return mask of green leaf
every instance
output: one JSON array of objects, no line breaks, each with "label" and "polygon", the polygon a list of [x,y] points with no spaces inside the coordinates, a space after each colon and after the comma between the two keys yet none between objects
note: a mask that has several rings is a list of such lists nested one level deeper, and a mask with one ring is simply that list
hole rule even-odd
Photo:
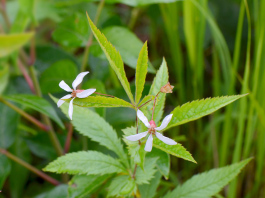
[{"label": "green leaf", "polygon": [[11,34],[7,35],[5,34],[1,34],[0,37],[0,58],[4,57],[10,54],[16,50],[17,50],[27,43],[29,40],[34,34],[33,32],[28,32],[30,33]]},{"label": "green leaf", "polygon": [[135,78],[136,78],[135,81],[136,88],[135,95],[135,103],[138,104],[141,98],[143,89],[144,89],[145,79],[146,79],[148,58],[147,42],[146,41],[142,48],[139,54],[139,57],[137,62]]},{"label": "green leaf", "polygon": [[245,166],[251,159],[252,158],[224,167],[216,169],[213,169],[207,172],[200,174],[194,176],[183,184],[184,185],[179,186],[174,190],[173,191],[168,193],[164,198],[169,198],[173,197],[180,198],[186,198],[195,197],[202,198],[214,196],[216,194],[233,179],[234,179]]},{"label": "green leaf", "polygon": [[42,92],[46,94],[49,93],[61,92],[65,92],[64,90],[59,87],[59,84],[63,79],[70,87],[77,75],[77,68],[75,64],[71,61],[67,60],[62,60],[54,63],[43,72],[40,78],[40,84]]},{"label": "green leaf", "polygon": [[116,173],[127,172],[124,168],[120,163],[120,162],[113,158],[102,153],[95,151],[81,151],[79,152],[67,154],[58,158],[54,161],[47,165],[43,170],[45,171],[58,173],[79,174],[88,174],[86,175],[93,174],[103,175],[105,174]]},{"label": "green leaf", "polygon": [[[115,48],[119,51],[121,56],[124,63],[132,68],[136,69],[137,61],[139,53],[140,52],[143,45],[143,42],[132,32],[128,29],[124,27],[118,26],[111,26],[113,27],[108,27],[102,30],[102,32],[106,37],[111,44],[115,46]],[[148,66],[148,71],[155,74],[155,70],[150,61],[148,61],[148,57],[147,56]]]},{"label": "green leaf", "polygon": [[159,157],[159,158],[156,163],[156,166],[159,171],[165,178],[166,179],[168,179],[170,170],[170,158],[169,154],[159,149],[153,148],[152,151],[147,154],[147,157]]},{"label": "green leaf", "polygon": [[89,35],[89,27],[87,21],[87,20],[84,14],[76,13],[74,13],[74,15],[69,16],[66,18],[60,23],[58,25],[52,34],[52,36],[54,40],[62,45],[69,47],[75,47],[86,46]]},{"label": "green leaf", "polygon": [[6,87],[8,83],[9,73],[9,69],[8,65],[0,65],[0,95],[2,94]]},{"label": "green leaf", "polygon": [[95,37],[100,45],[106,56],[110,64],[110,65],[115,72],[125,90],[131,102],[134,103],[134,101],[133,96],[131,92],[130,85],[126,76],[122,59],[119,53],[113,46],[106,38],[97,28],[93,23],[87,13],[87,16],[90,26]]},{"label": "green leaf", "polygon": [[[134,108],[131,104],[121,99],[114,97],[116,98],[101,96],[90,96],[86,98],[75,98],[73,102],[73,104],[81,107],[125,107]],[[71,99],[67,99],[64,101],[67,101],[69,103]]]},{"label": "green leaf", "polygon": [[217,110],[229,104],[242,97],[246,96],[246,94],[244,95],[224,96],[222,97],[208,98],[200,100],[189,102],[181,106],[176,107],[172,112],[173,116],[168,126],[165,130],[174,126],[180,125],[200,118],[207,115],[212,113]]},{"label": "green leaf", "polygon": [[[72,122],[77,131],[78,131],[82,134],[89,137],[90,138],[94,141],[98,142],[102,145],[113,151],[121,158],[123,163],[128,163],[127,156],[124,151],[123,146],[120,140],[117,135],[116,131],[102,118],[96,113],[88,109],[79,107],[78,106],[74,106],[73,120]],[[67,104],[63,104],[60,108],[61,108],[65,115],[68,115],[68,106]],[[52,99],[57,103],[58,99],[56,99],[53,96]]]},{"label": "green leaf", "polygon": [[153,198],[155,196],[156,192],[156,190],[158,187],[162,176],[160,172],[156,172],[154,176],[154,178],[152,178],[149,184],[144,184],[139,186],[139,190],[141,195],[141,197],[149,198]]},{"label": "green leaf", "polygon": [[[12,170],[9,177],[9,183],[11,187],[12,185],[12,190],[11,192],[12,198],[20,198],[22,194],[28,179],[29,171],[29,170],[17,163],[13,161],[11,162],[12,166]],[[10,147],[10,152],[17,157],[30,164],[31,162],[31,155],[30,151],[25,142],[22,138],[21,136],[18,136],[15,141],[11,148]],[[18,177],[19,174],[19,179]]]},{"label": "green leaf", "polygon": [[136,133],[136,129],[135,127],[131,127],[122,130],[124,133],[124,137],[123,139],[126,144],[128,148],[129,153],[132,158],[134,162],[135,163],[141,167],[143,170],[144,168],[145,153],[144,146],[146,145],[142,144],[140,146],[138,141],[130,141],[125,138],[127,136],[134,135]]},{"label": "green leaf", "polygon": [[68,185],[64,184],[62,184],[60,185],[55,187],[50,190],[40,194],[40,195],[33,197],[36,198],[53,198],[51,197],[56,198],[54,197],[59,198],[64,198],[68,197],[67,195],[67,191]]},{"label": "green leaf", "polygon": [[18,95],[12,95],[4,96],[5,99],[10,100],[17,103],[24,105],[46,115],[56,122],[61,128],[65,128],[62,122],[58,116],[56,112],[50,103],[44,99],[34,95],[16,94]]},{"label": "green leaf", "polygon": [[145,184],[149,184],[149,182],[154,176],[154,175],[156,172],[155,165],[156,167],[156,161],[158,160],[157,156],[156,158],[146,158],[144,166],[144,169],[138,168],[137,167],[135,178],[136,178],[136,182],[138,185]]},{"label": "green leaf", "polygon": [[175,2],[180,0],[106,0],[106,3],[121,3],[131,6],[136,7],[145,6],[153,4],[164,3],[170,3]]},{"label": "green leaf", "polygon": [[7,106],[1,103],[0,104],[0,118],[1,116],[0,123],[0,148],[2,148],[6,149],[12,145],[14,143],[16,135],[17,128],[19,120],[19,114],[14,111]]},{"label": "green leaf", "polygon": [[0,189],[2,189],[2,187],[6,179],[10,173],[11,169],[11,164],[8,159],[7,157],[2,154],[0,154]]},{"label": "green leaf", "polygon": [[[150,89],[149,94],[150,95],[156,96],[158,92],[159,92],[161,87],[165,85],[168,81],[169,76],[168,75],[168,70],[166,62],[164,58],[163,61],[153,81],[152,85]],[[165,103],[166,95],[165,93],[160,93],[157,98],[156,107],[154,113],[154,120],[157,124],[159,122],[162,117]],[[143,107],[141,109],[145,115],[150,121],[152,116],[153,102],[151,102],[149,103]]]},{"label": "green leaf", "polygon": [[76,198],[76,197],[80,198],[84,198],[88,197],[88,195],[92,193],[98,188],[103,185],[110,176],[111,175],[101,175],[103,176],[95,175],[76,175],[70,180],[68,190],[69,198]]},{"label": "green leaf", "polygon": [[153,146],[167,153],[183,159],[196,163],[196,162],[191,155],[182,145],[178,143],[177,145],[170,145],[166,144],[157,138],[154,138],[153,142]]},{"label": "green leaf", "polygon": [[136,184],[135,185],[135,180],[133,180],[130,176],[124,175],[120,175],[116,177],[115,177],[112,181],[109,187],[109,191],[107,197],[113,197],[113,196],[117,197],[124,195],[130,195],[134,189]]}]

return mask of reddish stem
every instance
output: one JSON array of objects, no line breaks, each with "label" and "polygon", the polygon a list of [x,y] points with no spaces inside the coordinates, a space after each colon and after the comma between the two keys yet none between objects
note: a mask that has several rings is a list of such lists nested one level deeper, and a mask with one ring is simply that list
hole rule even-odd
[{"label": "reddish stem", "polygon": [[151,98],[150,100],[146,102],[139,107],[137,108],[139,109],[151,101],[153,100]]},{"label": "reddish stem", "polygon": [[23,64],[20,60],[18,60],[18,64],[19,68],[21,71],[25,79],[31,90],[35,95],[36,93],[35,89],[33,83],[33,82],[31,78],[28,74]]},{"label": "reddish stem", "polygon": [[64,149],[64,153],[68,153],[68,152],[70,148],[71,143],[73,132],[73,126],[71,123],[68,128],[68,132],[66,141]]},{"label": "reddish stem", "polygon": [[4,154],[6,156],[10,159],[16,162],[24,167],[29,170],[36,174],[40,177],[52,184],[56,186],[61,184],[60,183],[60,182],[56,180],[48,175],[32,166],[26,162],[22,160],[14,155],[10,153],[6,150],[4,149],[0,149],[0,153]]},{"label": "reddish stem", "polygon": [[155,97],[153,106],[152,119],[153,120],[154,113],[156,100],[158,96],[161,92],[160,90]]}]

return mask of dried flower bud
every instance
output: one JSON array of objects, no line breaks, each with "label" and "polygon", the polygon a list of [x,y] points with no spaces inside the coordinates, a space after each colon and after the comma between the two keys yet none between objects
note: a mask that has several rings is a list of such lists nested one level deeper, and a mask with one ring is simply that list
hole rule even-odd
[{"label": "dried flower bud", "polygon": [[161,87],[160,91],[163,93],[172,93],[172,88],[173,90],[174,86],[170,85],[169,81],[167,84]]}]

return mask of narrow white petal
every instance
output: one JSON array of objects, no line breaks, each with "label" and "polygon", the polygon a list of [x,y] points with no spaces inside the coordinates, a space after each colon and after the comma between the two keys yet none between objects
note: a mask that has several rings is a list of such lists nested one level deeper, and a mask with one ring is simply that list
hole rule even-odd
[{"label": "narrow white petal", "polygon": [[78,93],[75,95],[79,98],[83,98],[87,97],[92,94],[97,90],[95,89],[88,89],[81,92],[82,93]]},{"label": "narrow white petal", "polygon": [[62,80],[59,84],[59,86],[63,89],[68,92],[72,92],[72,89]]},{"label": "narrow white petal", "polygon": [[71,120],[72,120],[73,110],[73,102],[74,98],[70,101],[68,113]]},{"label": "narrow white petal", "polygon": [[171,120],[173,115],[174,114],[169,114],[171,115],[168,115],[164,118],[160,127],[156,127],[155,129],[159,131],[162,130],[167,127],[167,126]]},{"label": "narrow white petal", "polygon": [[146,127],[150,128],[150,125],[147,118],[146,117],[143,113],[142,111],[138,110],[137,113],[138,118],[144,123]]},{"label": "narrow white petal", "polygon": [[60,99],[57,103],[57,106],[60,107],[65,101],[61,99],[67,99],[71,98],[71,94],[67,94],[69,95],[66,95]]},{"label": "narrow white petal", "polygon": [[154,133],[156,134],[157,138],[164,142],[165,143],[169,145],[175,145],[178,143],[173,140],[169,138],[162,135],[162,134],[158,132]]},{"label": "narrow white petal", "polygon": [[145,147],[145,151],[150,152],[152,149],[153,139],[152,135],[153,134],[149,135],[148,139],[147,139]]},{"label": "narrow white petal", "polygon": [[74,89],[75,91],[76,89],[76,88],[82,81],[85,75],[86,75],[90,72],[83,72],[79,74],[78,75],[74,81],[73,80],[72,86]]},{"label": "narrow white petal", "polygon": [[139,140],[144,137],[148,134],[148,131],[140,133],[139,134],[133,135],[126,137],[126,139],[130,140],[131,141],[135,141]]}]

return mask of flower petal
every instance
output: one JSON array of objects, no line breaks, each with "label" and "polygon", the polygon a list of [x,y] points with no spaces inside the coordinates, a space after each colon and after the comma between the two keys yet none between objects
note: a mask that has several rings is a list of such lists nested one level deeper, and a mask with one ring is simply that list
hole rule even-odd
[{"label": "flower petal", "polygon": [[150,152],[152,149],[153,139],[152,135],[153,134],[149,135],[148,139],[147,139],[145,147],[145,151]]},{"label": "flower petal", "polygon": [[95,89],[88,89],[81,92],[82,93],[78,93],[75,95],[79,98],[85,98],[92,94],[97,90]]},{"label": "flower petal", "polygon": [[61,99],[67,99],[71,98],[71,94],[69,94],[64,96],[60,99],[59,100],[57,103],[57,106],[60,107],[65,101]]},{"label": "flower petal", "polygon": [[164,142],[165,143],[169,145],[175,145],[178,143],[173,140],[169,138],[162,135],[162,134],[158,132],[154,133],[156,134],[157,138]]},{"label": "flower petal", "polygon": [[143,112],[138,109],[137,113],[137,117],[144,123],[146,127],[150,128],[150,125],[147,118],[146,117],[143,113]]},{"label": "flower petal", "polygon": [[73,102],[74,98],[70,101],[68,113],[71,120],[72,120],[73,110]]},{"label": "flower petal", "polygon": [[159,126],[161,127],[156,127],[155,129],[159,131],[162,130],[167,127],[167,126],[171,120],[173,115],[174,114],[169,114],[171,115],[167,115],[163,120],[161,125]]},{"label": "flower petal", "polygon": [[85,75],[86,75],[90,72],[83,72],[79,74],[78,75],[74,81],[73,80],[72,86],[75,91],[76,89],[76,88],[82,81]]},{"label": "flower petal", "polygon": [[139,134],[133,135],[126,137],[125,138],[131,141],[136,141],[144,137],[148,134],[148,131],[140,133]]},{"label": "flower petal", "polygon": [[59,86],[63,89],[68,92],[72,92],[72,89],[62,80],[59,84]]}]

